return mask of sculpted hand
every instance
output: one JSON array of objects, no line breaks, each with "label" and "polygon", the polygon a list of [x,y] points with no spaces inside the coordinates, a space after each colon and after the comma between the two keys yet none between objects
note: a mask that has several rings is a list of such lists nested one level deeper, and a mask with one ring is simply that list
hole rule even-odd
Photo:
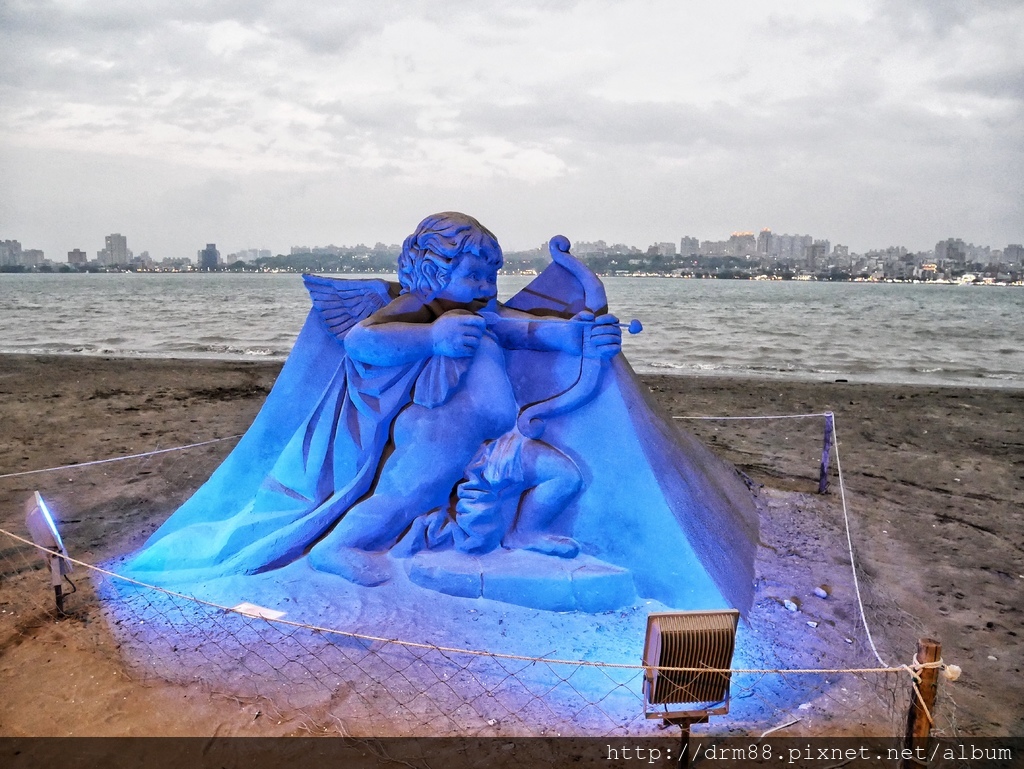
[{"label": "sculpted hand", "polygon": [[456,310],[444,314],[431,324],[431,336],[434,354],[450,357],[472,357],[478,348],[486,327],[486,321],[478,315],[462,310]]},{"label": "sculpted hand", "polygon": [[618,324],[618,320],[614,315],[606,314],[596,317],[590,312],[582,312],[575,316],[576,320],[593,323],[584,327],[583,350],[583,356],[590,358],[610,359],[621,351],[621,329]]}]

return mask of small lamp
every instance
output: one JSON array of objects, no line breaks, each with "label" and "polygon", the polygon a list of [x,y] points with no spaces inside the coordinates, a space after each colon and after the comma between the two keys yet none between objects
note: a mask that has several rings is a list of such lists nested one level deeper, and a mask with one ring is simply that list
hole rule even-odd
[{"label": "small lamp", "polygon": [[732,663],[739,612],[735,610],[702,611],[653,613],[649,615],[644,650],[644,706],[646,719],[661,718],[666,725],[676,725],[682,728],[683,753],[680,759],[681,765],[687,766],[689,730],[693,723],[706,723],[711,715],[722,715],[728,712],[731,677],[730,670]]},{"label": "small lamp", "polygon": [[[49,563],[51,574],[51,583],[54,589],[58,613],[64,614],[62,585],[67,573],[72,571],[73,567],[49,509],[37,490],[27,501],[25,507],[26,513],[25,522],[33,542],[45,551],[41,554]],[[74,585],[69,578],[67,583],[71,584],[74,592]]]}]

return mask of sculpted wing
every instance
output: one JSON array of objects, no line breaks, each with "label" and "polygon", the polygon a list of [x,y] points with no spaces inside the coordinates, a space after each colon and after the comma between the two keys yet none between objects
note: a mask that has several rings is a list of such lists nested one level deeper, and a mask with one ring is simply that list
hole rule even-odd
[{"label": "sculpted wing", "polygon": [[351,327],[387,304],[399,295],[400,289],[399,284],[381,279],[341,279],[305,274],[303,280],[312,300],[313,305],[328,331],[340,341]]}]

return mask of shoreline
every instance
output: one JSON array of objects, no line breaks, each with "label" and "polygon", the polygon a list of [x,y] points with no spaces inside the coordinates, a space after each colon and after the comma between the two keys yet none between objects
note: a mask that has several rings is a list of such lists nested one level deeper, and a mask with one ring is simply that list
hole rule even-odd
[{"label": "shoreline", "polygon": [[[635,372],[639,379],[657,378],[735,381],[747,381],[769,385],[821,386],[842,385],[876,388],[930,389],[934,388],[1003,393],[1024,393],[1024,382],[1007,384],[936,382],[894,382],[860,381],[847,377],[834,379],[793,376],[769,376],[762,373],[723,373],[669,369],[654,371],[646,369]],[[69,362],[80,360],[100,361],[114,364],[118,362],[163,365],[180,365],[203,364],[214,366],[241,366],[264,367],[278,372],[289,356],[277,357],[264,356],[232,357],[206,356],[202,357],[140,354],[129,355],[83,352],[78,353],[58,352],[0,352],[0,368],[6,359],[13,361],[29,360],[41,363],[51,360],[65,360]]]},{"label": "shoreline", "polygon": [[[941,701],[962,734],[998,736],[1024,733],[1024,692],[1017,685],[1024,646],[1019,630],[1024,610],[1024,410],[1024,391],[988,388],[867,384],[670,374],[639,375],[668,416],[767,416],[834,412],[845,490],[869,619],[888,660],[909,662],[918,636],[933,635],[943,642],[943,658],[965,670],[962,678]],[[6,440],[0,443],[0,474],[110,458],[236,435],[247,430],[276,377],[282,362],[17,354],[0,356],[0,416]],[[47,581],[38,564],[12,566],[10,544],[0,541],[0,680],[6,692],[0,707],[0,734],[290,734],[304,731],[294,719],[275,724],[253,718],[262,706],[233,698],[213,698],[201,687],[132,680],[98,614],[82,620],[53,621],[53,591],[20,589],[18,580]],[[673,420],[747,475],[758,492],[765,547],[759,550],[760,605],[779,626],[810,642],[805,613],[789,614],[777,601],[824,579],[834,579],[833,621],[856,625],[856,608],[843,604],[849,572],[834,464],[831,494],[816,495],[824,420]],[[22,531],[24,498],[36,489],[74,513],[59,518],[72,556],[92,564],[133,551],[212,472],[235,443],[226,441],[157,458],[0,481],[0,528]],[[858,715],[837,712],[831,721],[816,722],[804,711],[804,734],[856,732]],[[170,707],[182,717],[169,723],[163,713]],[[726,729],[729,719],[716,719],[711,725]],[[808,583],[797,590],[790,578]]]},{"label": "shoreline", "polygon": [[[991,279],[957,280],[941,278],[930,280],[914,279],[855,277],[833,277],[807,273],[770,273],[766,272],[717,275],[708,273],[696,274],[676,274],[616,271],[612,273],[594,272],[599,278],[644,278],[682,280],[716,280],[841,283],[961,286],[1007,288],[1024,287],[1024,280],[1009,281]],[[95,270],[59,269],[62,265],[57,264],[57,269],[43,270],[0,270],[0,275],[69,275],[73,274],[132,275],[186,275],[249,274],[253,275],[274,274],[315,274],[350,276],[395,276],[394,270],[374,272],[313,269],[288,269],[284,268],[228,270],[131,269]],[[539,274],[536,270],[499,271],[499,276],[518,277],[534,277]]]}]

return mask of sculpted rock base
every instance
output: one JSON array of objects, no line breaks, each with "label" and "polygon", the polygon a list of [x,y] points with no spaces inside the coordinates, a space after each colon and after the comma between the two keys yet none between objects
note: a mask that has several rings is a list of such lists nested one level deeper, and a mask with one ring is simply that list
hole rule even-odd
[{"label": "sculpted rock base", "polygon": [[554,611],[579,611],[594,613],[618,609],[632,604],[638,599],[630,571],[585,555],[570,559],[557,558],[529,551],[500,549],[481,556],[470,556],[452,551],[425,551],[405,561],[409,578],[414,584],[453,596],[490,599],[532,608]]}]

